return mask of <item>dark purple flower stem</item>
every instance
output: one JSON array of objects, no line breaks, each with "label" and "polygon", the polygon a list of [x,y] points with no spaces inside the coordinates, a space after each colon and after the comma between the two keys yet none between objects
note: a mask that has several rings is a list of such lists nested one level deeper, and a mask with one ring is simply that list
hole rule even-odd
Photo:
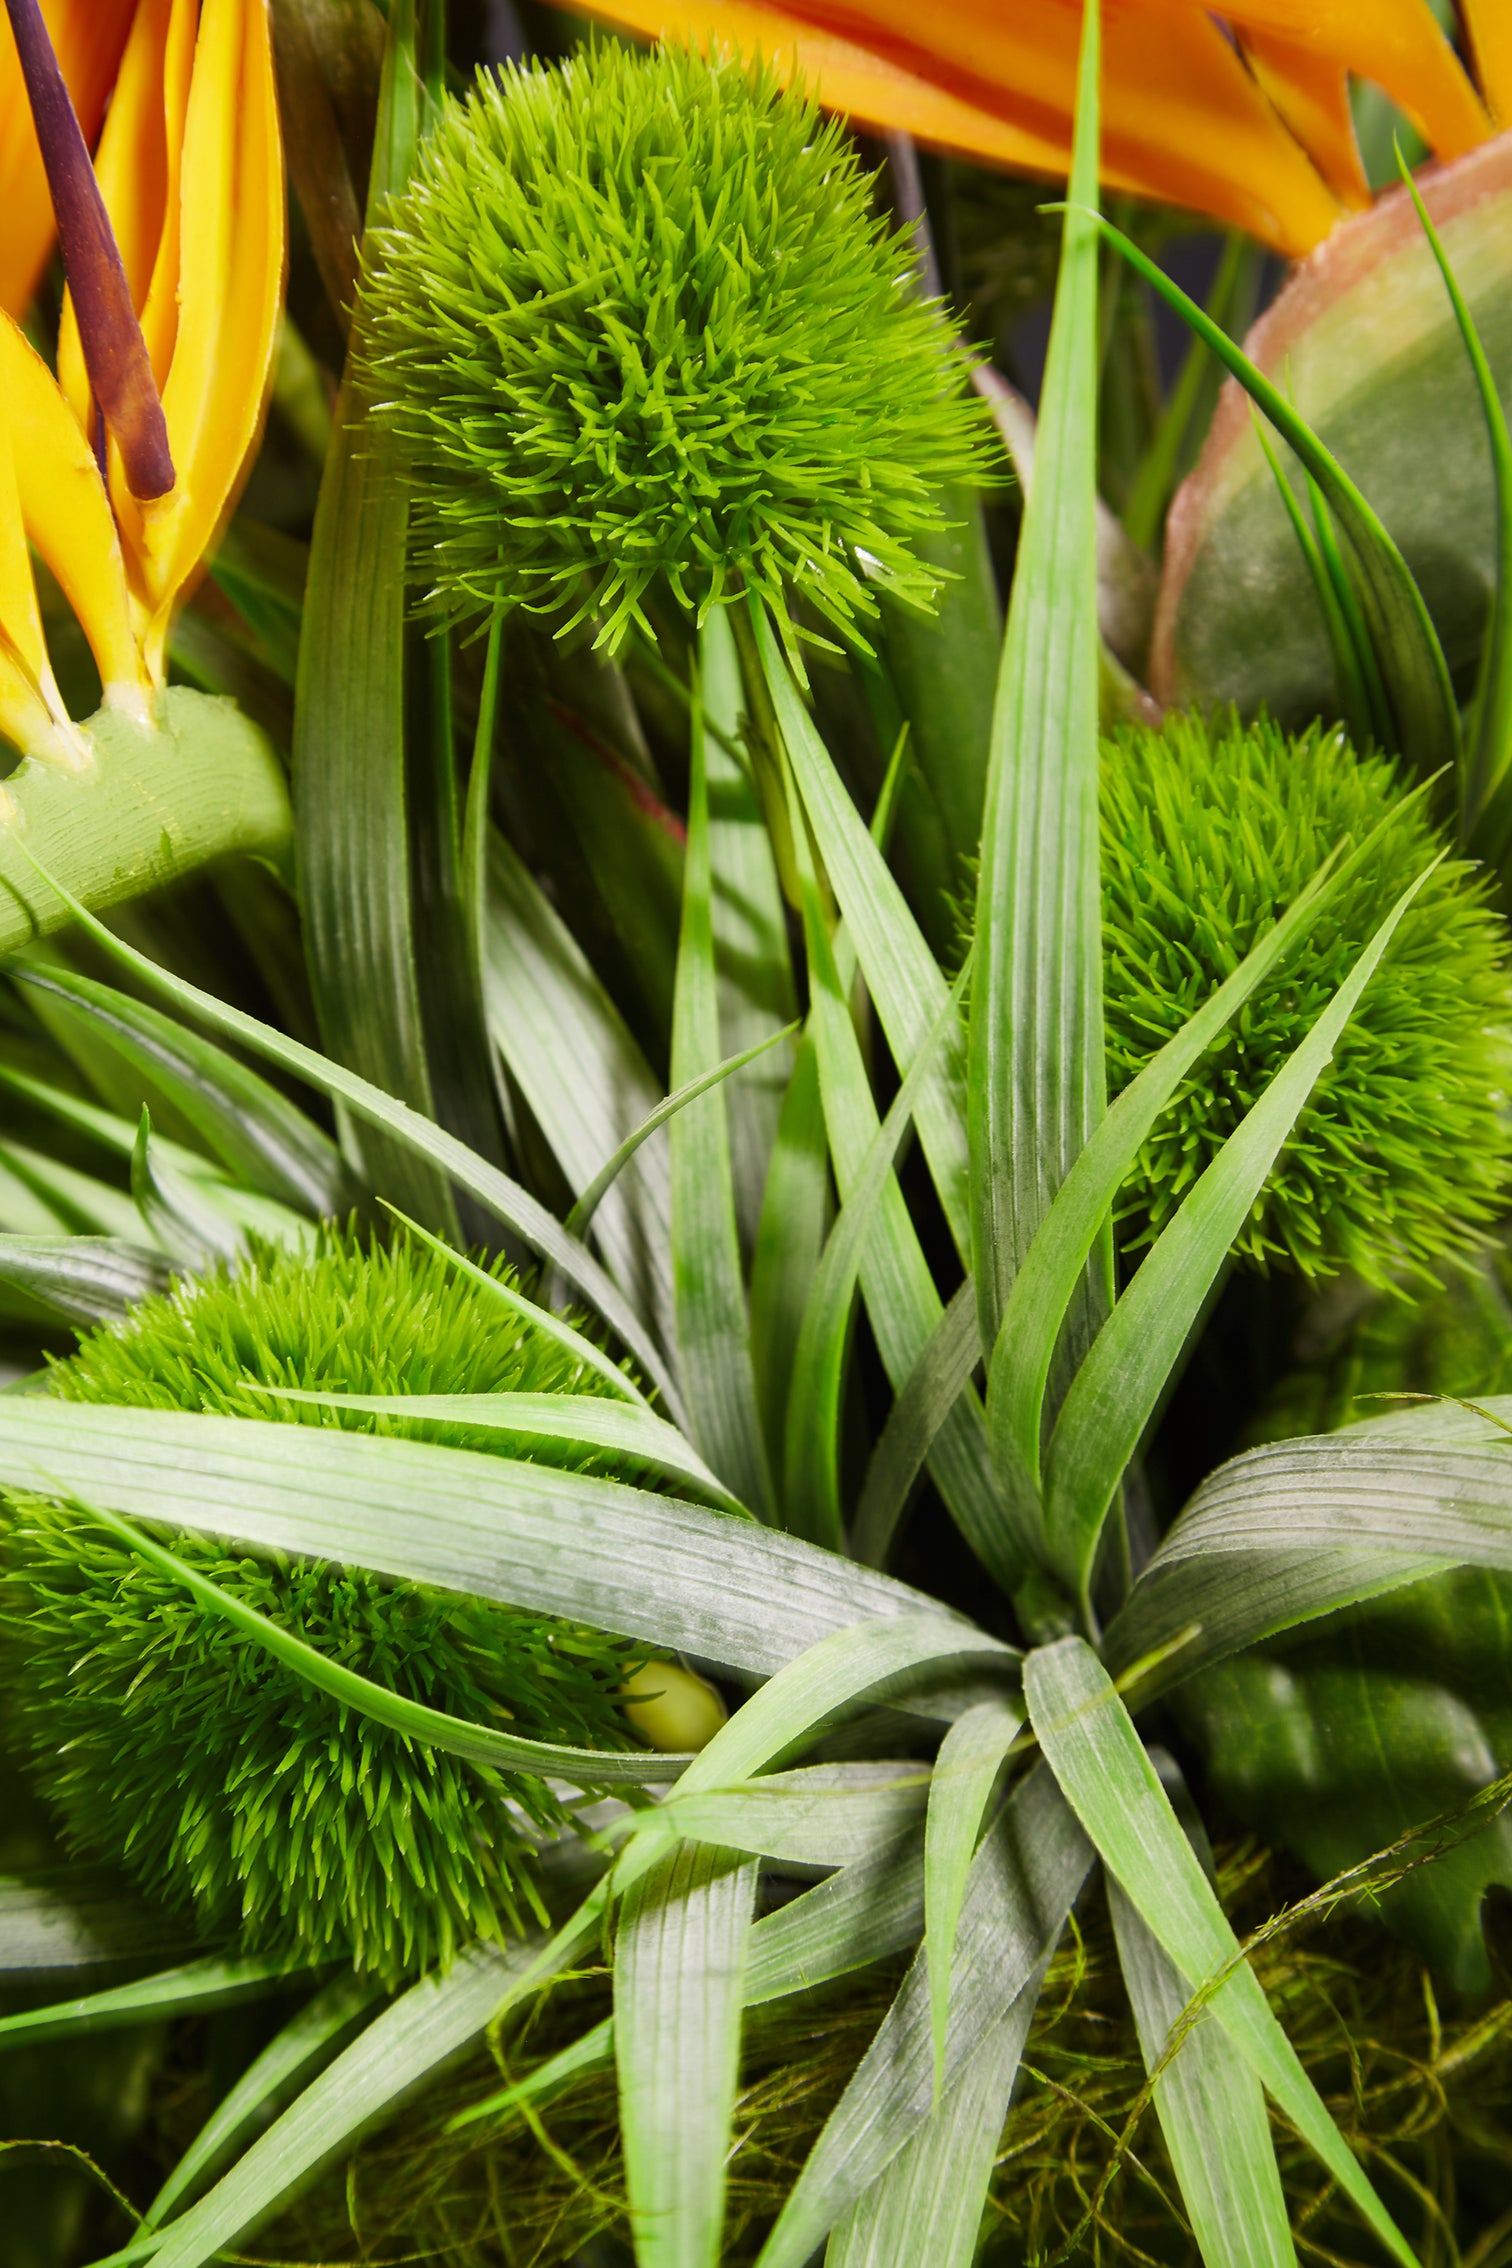
[{"label": "dark purple flower stem", "polygon": [[127,487],[143,501],[166,495],[176,479],[163,410],[118,248],[88,151],[37,0],[5,0],[41,149],[86,367],[97,404],[120,453]]}]

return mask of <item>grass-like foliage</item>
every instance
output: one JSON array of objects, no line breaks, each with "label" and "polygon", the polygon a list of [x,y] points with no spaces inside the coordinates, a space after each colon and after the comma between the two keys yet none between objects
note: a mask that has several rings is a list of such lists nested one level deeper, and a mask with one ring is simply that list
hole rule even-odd
[{"label": "grass-like foliage", "polygon": [[[239,1932],[247,1945],[337,1955],[389,1977],[440,1958],[473,1935],[498,1936],[532,1906],[532,1830],[558,1825],[558,1800],[529,1775],[495,1772],[415,1742],[337,1705],[71,1509],[28,1497],[10,1502],[0,1583],[9,1694],[41,1784],[78,1849],[122,1863],[145,1887],[194,1912],[204,1933]],[[68,1399],[397,1430],[395,1421],[272,1400],[246,1381],[336,1392],[604,1391],[557,1342],[511,1316],[437,1254],[402,1236],[386,1248],[328,1227],[313,1258],[274,1248],[140,1304],[120,1328],[97,1331],[51,1373],[52,1391]],[[634,1655],[612,1639],[547,1618],[422,1591],[319,1562],[270,1564],[203,1537],[176,1535],[172,1548],[200,1571],[328,1655],[398,1694],[521,1734],[590,1746],[629,1745],[617,1695]]]},{"label": "grass-like foliage", "polygon": [[[1124,1087],[1294,900],[1334,844],[1359,842],[1388,817],[1375,857],[1329,904],[1305,947],[1262,986],[1207,1055],[1148,1140],[1126,1194],[1121,1236],[1129,1247],[1151,1242],[1319,1014],[1398,895],[1446,846],[1443,838],[1387,759],[1357,756],[1339,731],[1316,728],[1294,739],[1266,720],[1248,727],[1178,716],[1158,732],[1129,728],[1104,742],[1101,792],[1106,1033],[1110,1092]],[[1349,1267],[1373,1282],[1422,1271],[1477,1242],[1505,1199],[1511,1150],[1505,1108],[1512,1054],[1505,930],[1472,866],[1447,858],[1421,890],[1310,1100],[1235,1249],[1253,1264],[1283,1259],[1311,1275]]]},{"label": "grass-like foliage", "polygon": [[873,611],[867,580],[925,602],[935,582],[907,545],[941,524],[938,484],[985,471],[990,456],[982,410],[965,391],[945,315],[917,297],[909,242],[873,217],[868,181],[841,129],[763,68],[668,48],[647,56],[600,44],[561,66],[480,77],[467,102],[448,104],[410,185],[369,240],[366,294],[370,384],[413,460],[421,565],[444,609],[465,615],[506,601],[601,620],[600,642],[616,646],[658,577],[695,609],[751,588],[786,616],[791,593],[842,626]]}]

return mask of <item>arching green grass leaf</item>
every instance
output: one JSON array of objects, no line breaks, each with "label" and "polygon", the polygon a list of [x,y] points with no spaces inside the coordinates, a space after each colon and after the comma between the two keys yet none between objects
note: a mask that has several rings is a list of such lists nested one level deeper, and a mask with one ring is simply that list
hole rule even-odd
[{"label": "arching green grass leaf", "polygon": [[675,1847],[632,1888],[621,1904],[614,1965],[614,2035],[627,2186],[638,2268],[717,2268],[721,2250],[726,2175],[738,2073],[745,1954],[756,1883],[756,1866],[706,1844]]},{"label": "arching green grass leaf", "polygon": [[[1099,141],[1099,12],[1085,10],[1070,194],[1042,394],[1034,479],[1019,543],[994,718],[976,909],[977,962],[970,1021],[971,1254],[985,1354],[995,1345],[1012,1282],[1063,1178],[1102,1115],[1105,1099],[1097,807],[1099,657],[1096,517],[1098,248],[1095,223],[1081,207],[1096,197]],[[1073,1357],[1091,1340],[1111,1299],[1111,1246],[1095,1259],[1074,1322]]]},{"label": "arching green grass leaf", "polygon": [[949,1728],[939,1750],[929,1790],[925,1848],[926,1961],[928,1965],[936,2089],[942,2087],[955,1939],[967,1879],[988,1805],[1009,1752],[1025,1721],[1018,1700],[977,1703]]},{"label": "arching green grass leaf", "polygon": [[[1035,1770],[1017,1787],[972,1862],[955,1947],[945,2068],[948,2089],[1004,2021],[1055,1945],[1090,1862],[1091,1849],[1048,1771]],[[922,1952],[915,1959],[884,2022],[818,2139],[760,2255],[759,2268],[801,2268],[828,2233],[856,2204],[931,2116],[937,2098],[927,1968]]]},{"label": "arching green grass leaf", "polygon": [[88,1327],[118,1319],[135,1301],[166,1289],[171,1269],[165,1255],[151,1248],[111,1238],[78,1236],[58,1237],[0,1234],[0,1281],[42,1302],[72,1324]]},{"label": "arching green grass leaf", "polygon": [[859,1163],[822,1256],[800,1332],[788,1411],[784,1503],[789,1528],[833,1549],[843,1548],[844,1527],[840,1498],[840,1439],[843,1381],[852,1306],[868,1243],[875,1237],[885,1194],[892,1185],[896,1158],[954,1020],[970,969],[969,959]]},{"label": "arching green grass leaf", "polygon": [[165,2017],[195,2014],[262,1996],[282,1988],[306,1972],[283,1956],[216,1955],[133,1982],[48,2006],[0,2017],[0,2051],[44,2038],[63,2038],[151,2022]]},{"label": "arching green grass leaf", "polygon": [[835,2229],[825,2251],[825,2268],[967,2268],[977,2255],[981,2225],[1015,2080],[1039,1995],[1043,1967],[1029,1981],[919,2127]]},{"label": "arching green grass leaf", "polygon": [[[915,1057],[949,997],[947,983],[883,857],[844,786],[800,698],[769,622],[758,608],[754,614],[756,640],[768,686],[807,817],[895,1060],[905,1065]],[[918,1112],[920,1139],[953,1238],[964,1260],[968,1250],[967,1177],[964,1091],[964,1039],[951,1035],[936,1074],[927,1085]]]},{"label": "arching green grass leaf", "polygon": [[1261,2083],[1213,2017],[1205,2012],[1184,2036],[1171,2061],[1162,2063],[1190,1996],[1185,1982],[1114,1879],[1108,1889],[1122,1975],[1129,1994],[1147,2072],[1158,2071],[1153,2098],[1183,2199],[1207,2268],[1294,2268],[1296,2256]]},{"label": "arching green grass leaf", "polygon": [[885,1565],[898,1524],[939,1430],[970,1382],[981,1356],[974,1282],[967,1278],[950,1300],[897,1396],[872,1453],[852,1528],[852,1555],[869,1565]]},{"label": "arching green grass leaf", "polygon": [[637,1459],[692,1487],[725,1510],[740,1514],[746,1509],[726,1491],[676,1429],[643,1406],[612,1402],[600,1394],[353,1395],[257,1386],[273,1400],[358,1410],[480,1430],[497,1430],[502,1437],[523,1441],[556,1441],[593,1446]]},{"label": "arching green grass leaf", "polygon": [[1099,217],[1095,223],[1132,267],[1213,351],[1294,451],[1326,497],[1348,547],[1376,662],[1391,699],[1396,746],[1419,771],[1432,772],[1461,759],[1459,715],[1444,654],[1421,594],[1397,546],[1354,483],[1277,386],[1253,362],[1155,262],[1119,230]]},{"label": "arching green grass leaf", "polygon": [[[773,1492],[759,1418],[737,1222],[726,1097],[716,1086],[672,1117],[669,1134],[672,1178],[671,1235],[678,1333],[693,1436],[706,1460],[736,1494],[763,1518],[773,1514]],[[676,1090],[717,1067],[721,1055],[714,944],[705,727],[701,702],[695,701],[692,716],[691,770],[683,906],[675,988],[671,1080]]]},{"label": "arching green grass leaf", "polygon": [[1085,1594],[1107,1509],[1189,1332],[1240,1228],[1412,899],[1427,877],[1426,872],[1401,895],[1312,1029],[1235,1130],[1149,1253],[1083,1363],[1063,1403],[1046,1459],[1046,1534],[1055,1564],[1078,1596]]},{"label": "arching green grass leaf", "polygon": [[[494,1045],[575,1195],[588,1192],[605,1163],[663,1101],[662,1085],[581,947],[513,848],[495,829],[488,835],[482,982]],[[593,1234],[612,1277],[666,1350],[675,1344],[670,1247],[670,1172],[665,1142],[651,1141],[631,1159],[595,1212]]]},{"label": "arching green grass leaf", "polygon": [[228,2091],[150,2203],[144,2219],[147,2229],[161,2227],[210,2173],[263,2123],[270,2105],[292,2087],[312,2076],[315,2068],[329,2057],[343,2036],[381,1998],[381,1989],[368,1978],[344,1975],[324,1986],[275,2036]]},{"label": "arching green grass leaf", "polygon": [[[93,1028],[177,1108],[231,1173],[299,1212],[317,1216],[337,1213],[352,1201],[353,1187],[331,1138],[281,1093],[222,1049],[193,1034],[162,1013],[109,987],[58,965],[19,959],[8,972],[18,981],[58,997],[88,1019]],[[158,971],[160,984],[174,982]]]},{"label": "arching green grass leaf", "polygon": [[[0,1397],[0,1485],[67,1491],[136,1521],[237,1538],[251,1549],[311,1556],[576,1619],[759,1676],[770,1676],[820,1639],[860,1623],[928,1619],[940,1650],[1012,1660],[1012,1653],[894,1580],[742,1519],[590,1476],[415,1441],[185,1413],[67,1404],[45,1396]],[[736,1762],[722,1776],[741,1779],[754,1767]]]},{"label": "arching green grass leaf", "polygon": [[336,1063],[163,970],[100,924],[76,900],[68,899],[73,914],[110,955],[184,1010],[381,1126],[440,1167],[559,1271],[600,1314],[663,1390],[674,1418],[681,1419],[682,1407],[675,1383],[660,1353],[602,1268],[577,1241],[569,1238],[549,1211],[516,1183],[429,1120]]},{"label": "arching green grass leaf", "polygon": [[1392,2256],[1412,2268],[1417,2258],[1377,2196],[1304,2071],[1248,1965],[1118,1694],[1090,1646],[1075,1637],[1032,1653],[1025,1661],[1024,1686],[1030,1717],[1048,1764],[1106,1864],[1191,1992],[1206,1991],[1208,2011]]}]

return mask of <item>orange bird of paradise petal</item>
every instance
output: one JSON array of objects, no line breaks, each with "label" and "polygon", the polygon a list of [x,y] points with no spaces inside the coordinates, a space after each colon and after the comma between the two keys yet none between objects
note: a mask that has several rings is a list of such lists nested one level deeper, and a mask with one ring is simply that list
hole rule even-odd
[{"label": "orange bird of paradise petal", "polygon": [[[260,431],[276,340],[285,264],[285,206],[268,0],[133,0],[117,53],[94,167],[161,402],[175,478],[165,494],[145,501],[130,493],[115,437],[108,437],[104,478],[96,455],[96,408],[71,299],[65,295],[55,379],[8,312],[0,317],[0,731],[28,752],[77,762],[84,744],[62,711],[42,642],[27,546],[51,569],[84,629],[102,676],[105,704],[150,722],[162,686],[170,621],[229,513]],[[65,19],[105,23],[108,0],[56,1],[43,9],[66,79]],[[24,145],[15,114],[28,115],[13,47],[9,112],[0,113],[0,150]],[[33,135],[28,194],[45,179]]]},{"label": "orange bird of paradise petal", "polygon": [[[1507,0],[1466,0],[1466,20],[1482,89],[1478,91],[1425,0],[1232,0],[1211,10],[1192,0],[1104,0],[1104,178],[1113,186],[1185,206],[1247,230],[1290,256],[1310,251],[1346,209],[1369,200],[1348,111],[1349,77],[1371,79],[1393,98],[1441,156],[1457,156],[1512,118],[1512,9]],[[980,159],[1029,171],[1064,172],[1071,144],[1081,0],[950,0],[930,10],[903,0],[573,0],[610,23],[648,36],[762,52],[784,73],[800,76],[825,104],[871,126],[897,130]]]}]

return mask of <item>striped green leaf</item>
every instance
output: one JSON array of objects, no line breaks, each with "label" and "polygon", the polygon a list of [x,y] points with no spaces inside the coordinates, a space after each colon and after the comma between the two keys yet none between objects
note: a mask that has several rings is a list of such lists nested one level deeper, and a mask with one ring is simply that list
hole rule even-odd
[{"label": "striped green leaf", "polygon": [[1024,1688],[1029,1714],[1049,1766],[1110,1870],[1190,1992],[1201,1992],[1213,2018],[1391,2255],[1407,2268],[1416,2268],[1416,2257],[1376,2194],[1305,2073],[1248,1965],[1117,1691],[1090,1646],[1074,1637],[1034,1652],[1025,1661]]},{"label": "striped green leaf", "polygon": [[614,2034],[626,2176],[637,2268],[716,2268],[720,2258],[726,2175],[738,2073],[745,1958],[756,1882],[756,1866],[706,1844],[683,1844],[673,1849],[632,1888],[621,1904],[614,1961]]},{"label": "striped green leaf", "polygon": [[[977,961],[970,1020],[971,1258],[985,1352],[994,1347],[1012,1284],[1062,1180],[1102,1115],[1105,1093],[1097,817],[1099,659],[1096,530],[1097,366],[1097,234],[1083,206],[1095,199],[1098,175],[1099,11],[1085,9],[1071,189],[1042,395],[1034,477],[1019,543],[993,728],[976,913]],[[1073,1315],[1073,1356],[1090,1343],[1111,1297],[1111,1250],[1100,1246]]]}]

